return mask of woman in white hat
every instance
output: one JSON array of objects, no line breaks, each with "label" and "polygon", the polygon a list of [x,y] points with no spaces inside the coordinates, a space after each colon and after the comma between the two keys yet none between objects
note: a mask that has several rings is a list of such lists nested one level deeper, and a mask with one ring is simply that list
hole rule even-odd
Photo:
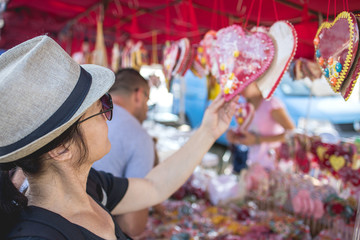
[{"label": "woman in white hat", "polygon": [[[201,126],[181,149],[153,170],[143,179],[120,179],[108,174],[91,169],[92,163],[103,157],[109,150],[111,145],[107,137],[107,127],[106,120],[111,120],[112,114],[111,96],[106,93],[114,81],[114,74],[108,69],[94,65],[77,65],[57,43],[47,36],[41,36],[23,43],[9,50],[0,56],[0,167],[1,171],[0,186],[0,239],[127,239],[113,220],[110,213],[119,214],[146,208],[161,202],[170,196],[191,174],[203,156],[218,137],[226,130],[235,111],[235,100],[226,104],[222,98],[216,99],[207,109]],[[10,180],[10,172],[20,167],[28,178],[29,186],[25,193],[20,193]]]}]

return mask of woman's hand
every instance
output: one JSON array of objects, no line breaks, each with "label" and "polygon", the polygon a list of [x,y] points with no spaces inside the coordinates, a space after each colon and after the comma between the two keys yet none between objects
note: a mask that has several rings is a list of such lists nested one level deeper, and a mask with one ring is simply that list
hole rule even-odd
[{"label": "woman's hand", "polygon": [[257,140],[257,136],[255,134],[248,132],[238,133],[230,129],[229,129],[227,133],[227,139],[230,143],[234,144],[249,145],[247,146],[258,144]]},{"label": "woman's hand", "polygon": [[238,102],[239,96],[234,97],[231,101],[225,102],[224,98],[219,94],[213,102],[209,106],[205,112],[201,127],[205,129],[213,138],[215,140],[223,134],[228,127],[236,109],[236,103]]}]

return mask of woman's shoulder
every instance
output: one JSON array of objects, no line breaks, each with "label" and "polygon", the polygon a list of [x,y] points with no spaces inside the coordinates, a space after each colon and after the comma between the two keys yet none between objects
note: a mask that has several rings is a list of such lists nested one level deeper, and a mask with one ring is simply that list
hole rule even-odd
[{"label": "woman's shoulder", "polygon": [[267,109],[268,107],[271,110],[279,109],[284,108],[284,105],[282,101],[278,98],[274,96],[272,98],[268,100],[264,100],[263,103]]}]

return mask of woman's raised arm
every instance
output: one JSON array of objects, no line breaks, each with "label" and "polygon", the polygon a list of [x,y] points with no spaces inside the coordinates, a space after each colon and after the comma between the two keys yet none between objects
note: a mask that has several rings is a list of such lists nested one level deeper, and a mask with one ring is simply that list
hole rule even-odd
[{"label": "woman's raised arm", "polygon": [[184,183],[193,172],[195,168],[201,161],[204,155],[210,148],[218,137],[227,129],[234,114],[238,97],[226,103],[221,96],[218,96],[209,106],[205,112],[202,123],[198,130],[194,133],[185,145],[171,156],[152,170],[144,179],[129,179],[129,187],[127,192],[122,201],[113,209],[112,214],[120,214],[126,212],[142,209],[155,205],[165,200]]}]

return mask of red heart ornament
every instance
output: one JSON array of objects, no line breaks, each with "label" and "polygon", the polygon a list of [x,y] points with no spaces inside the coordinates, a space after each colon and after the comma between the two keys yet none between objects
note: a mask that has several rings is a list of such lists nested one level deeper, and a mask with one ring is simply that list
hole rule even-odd
[{"label": "red heart ornament", "polygon": [[246,103],[248,102],[244,103],[238,103],[236,108],[235,117],[237,125],[237,132],[239,133],[246,132],[254,116],[255,111],[254,106],[250,103]]},{"label": "red heart ornament", "polygon": [[188,70],[192,61],[193,55],[194,57],[193,52],[191,48],[189,39],[185,38],[181,38],[183,39],[178,40],[176,44],[178,45],[180,52],[178,60],[175,67],[174,66],[173,75],[176,76],[184,76],[186,71]]},{"label": "red heart ornament", "polygon": [[341,12],[332,23],[324,22],[319,28],[314,40],[315,52],[317,61],[322,69],[324,75],[332,89],[336,93],[341,90],[342,94],[345,99],[348,99],[351,93],[360,69],[357,65],[357,56],[359,41],[359,30],[357,20],[354,14],[347,12]]},{"label": "red heart ornament", "polygon": [[[257,85],[260,90],[264,99],[270,99],[280,82],[284,74],[287,70],[292,60],[295,55],[297,47],[297,36],[296,31],[292,24],[286,21],[276,21],[270,28],[268,32],[274,40],[274,44],[276,49],[274,57],[273,62],[270,67],[263,76],[262,76],[256,81]],[[267,31],[264,29],[259,29],[256,31]]]},{"label": "red heart ornament", "polygon": [[251,32],[245,31],[239,26],[234,25],[221,29],[217,32],[217,37],[215,45],[218,55],[218,64],[220,71],[220,84],[225,100],[228,101],[243,90],[245,87],[258,78],[268,69],[273,59],[275,50],[273,42],[271,38],[267,33],[259,32]]}]

